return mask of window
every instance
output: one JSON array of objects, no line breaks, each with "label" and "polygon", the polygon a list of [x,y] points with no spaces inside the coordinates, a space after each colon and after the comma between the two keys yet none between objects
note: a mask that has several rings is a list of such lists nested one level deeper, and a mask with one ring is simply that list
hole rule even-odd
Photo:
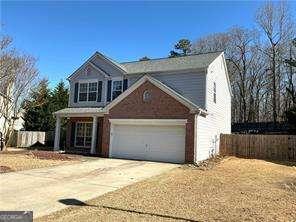
[{"label": "window", "polygon": [[87,101],[87,93],[88,83],[81,83],[79,86],[79,101]]},{"label": "window", "polygon": [[214,81],[213,88],[213,100],[215,104],[216,102],[216,84]]},{"label": "window", "polygon": [[97,95],[97,82],[93,82],[95,83],[89,83],[89,88],[88,101],[96,101]]},{"label": "window", "polygon": [[112,100],[113,100],[119,96],[122,92],[122,82],[121,80],[119,81],[113,81],[112,84]]},{"label": "window", "polygon": [[82,122],[77,122],[76,125],[75,143],[75,146],[80,147],[91,147],[92,128],[92,123]]},{"label": "window", "polygon": [[96,101],[97,95],[97,82],[92,82],[90,83],[80,83],[79,86],[79,101]]}]

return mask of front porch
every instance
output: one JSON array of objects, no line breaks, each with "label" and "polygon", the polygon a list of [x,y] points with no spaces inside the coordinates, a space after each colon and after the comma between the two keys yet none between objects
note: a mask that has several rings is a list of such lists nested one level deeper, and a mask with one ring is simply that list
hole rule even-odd
[{"label": "front porch", "polygon": [[54,150],[59,152],[60,148],[61,121],[64,117],[68,119],[66,130],[66,142],[65,151],[68,153],[84,154],[99,155],[101,154],[102,146],[103,115],[104,115],[101,108],[65,108],[67,109],[60,110],[54,113],[56,117],[56,126],[55,131]]}]

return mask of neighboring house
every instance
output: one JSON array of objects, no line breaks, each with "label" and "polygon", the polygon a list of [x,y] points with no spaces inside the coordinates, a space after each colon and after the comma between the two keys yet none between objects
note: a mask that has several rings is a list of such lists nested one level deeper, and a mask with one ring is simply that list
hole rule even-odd
[{"label": "neighboring house", "polygon": [[[16,118],[14,115],[12,103],[12,99],[3,92],[10,92],[13,90],[7,90],[5,87],[5,91],[1,87],[0,92],[0,131],[1,133],[5,133],[8,130],[10,121],[7,121],[6,117],[10,118],[8,119],[15,118],[13,128],[15,130],[19,130],[23,128],[23,125],[24,121],[22,117],[22,113],[20,113]],[[8,93],[11,94],[13,93]]]},{"label": "neighboring house", "polygon": [[221,133],[231,133],[231,92],[225,60],[224,52],[218,52],[185,56],[181,57],[154,59],[146,61],[141,61],[118,63],[97,52],[89,59],[68,78],[70,85],[69,107],[55,112],[57,118],[56,127],[55,150],[59,150],[61,118],[69,118],[66,149],[73,152],[86,152],[105,157],[123,158],[182,163],[187,162],[196,162],[206,159],[219,152],[219,138]]}]

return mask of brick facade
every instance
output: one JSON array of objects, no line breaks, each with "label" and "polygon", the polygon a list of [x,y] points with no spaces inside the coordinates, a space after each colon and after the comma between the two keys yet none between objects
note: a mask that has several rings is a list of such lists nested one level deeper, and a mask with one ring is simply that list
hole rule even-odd
[{"label": "brick facade", "polygon": [[[185,162],[194,162],[194,118],[195,114],[190,113],[189,109],[169,95],[148,81],[146,81],[118,104],[113,107],[109,112],[109,114],[104,116],[103,124],[102,147],[101,154],[104,158],[109,156],[110,130],[110,124],[109,119],[121,119],[119,118],[126,119],[130,118],[133,119],[187,119],[186,129],[185,148]],[[147,89],[151,95],[151,100],[144,102],[143,99],[143,94]]]}]

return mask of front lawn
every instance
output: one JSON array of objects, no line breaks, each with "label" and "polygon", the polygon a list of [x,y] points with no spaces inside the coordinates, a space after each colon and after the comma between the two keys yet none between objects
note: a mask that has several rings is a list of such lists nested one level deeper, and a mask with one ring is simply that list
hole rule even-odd
[{"label": "front lawn", "polygon": [[63,221],[67,222],[80,221],[247,221],[296,221],[296,166],[281,165],[261,160],[249,159],[243,159],[231,157],[225,159],[220,163],[211,169],[202,170],[198,168],[185,166],[178,168],[167,173],[107,194],[87,202],[88,203],[80,203],[79,200],[72,202],[78,206],[71,207],[41,218],[36,219],[40,222],[49,221]]},{"label": "front lawn", "polygon": [[78,156],[63,154],[55,153],[51,151],[37,151],[22,150],[18,151],[4,151],[0,152],[0,173],[6,173],[11,172],[31,169],[38,168],[53,166],[63,164],[67,164],[72,163],[79,160]]}]

